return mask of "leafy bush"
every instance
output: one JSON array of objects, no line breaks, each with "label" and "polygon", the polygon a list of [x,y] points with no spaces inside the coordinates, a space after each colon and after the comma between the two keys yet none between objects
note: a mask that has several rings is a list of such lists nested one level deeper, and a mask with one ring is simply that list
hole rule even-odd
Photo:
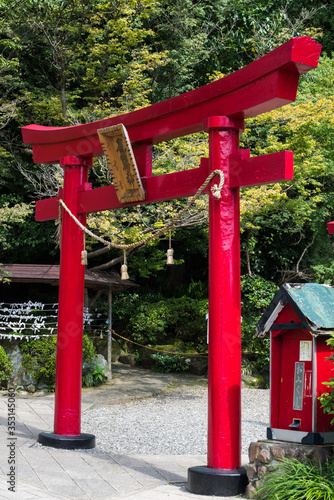
[{"label": "leafy bush", "polygon": [[1,345],[0,347],[0,387],[6,388],[8,382],[10,378],[11,372],[12,374],[12,365],[9,361],[8,357],[3,347]]},{"label": "leafy bush", "polygon": [[82,375],[82,387],[88,388],[94,386],[94,378],[92,373],[90,372],[87,373]]},{"label": "leafy bush", "polygon": [[152,354],[151,357],[155,362],[152,368],[152,371],[157,372],[175,372],[187,370],[189,366],[182,363],[182,360],[179,355]]},{"label": "leafy bush", "polygon": [[[56,365],[56,352],[57,340],[55,336],[29,340],[31,341],[22,342],[20,347],[23,354],[22,366],[36,379],[38,383],[44,383],[53,388],[55,383]],[[96,351],[92,341],[85,333],[83,336],[83,361],[90,361],[96,353]]]},{"label": "leafy bush", "polygon": [[145,302],[140,305],[129,322],[129,326],[133,334],[135,340],[143,344],[148,343],[154,343],[152,344],[162,343],[166,340],[168,324],[167,315],[168,312],[165,301],[163,301],[156,303]]},{"label": "leafy bush", "polygon": [[270,343],[269,338],[261,339],[255,337],[256,328],[256,324],[259,320],[267,306],[268,306],[277,290],[277,286],[272,282],[266,280],[259,276],[255,275],[253,277],[247,276],[242,276],[241,281],[242,303],[241,301],[242,321],[241,325],[242,339],[242,348],[244,352],[249,353],[250,359],[255,362],[255,368],[260,374],[269,369],[270,351]]},{"label": "leafy bush", "polygon": [[92,387],[94,387],[100,385],[105,382],[107,378],[104,374],[104,369],[96,364],[93,372],[91,371],[82,375],[82,386],[87,388]]},{"label": "leafy bush", "polygon": [[191,342],[197,345],[206,344],[206,315],[208,308],[208,304],[207,300],[196,300],[185,296],[178,298],[172,298],[153,303],[145,302],[140,304],[129,321],[129,328],[136,341],[145,344],[162,344],[168,342],[168,340],[177,338],[185,342]]},{"label": "leafy bush", "polygon": [[266,474],[263,483],[258,487],[256,498],[267,500],[333,500],[334,496],[334,462],[330,461],[323,466],[314,464],[313,462],[303,463],[291,458],[292,459],[284,459],[277,467],[274,471]]},{"label": "leafy bush", "polygon": [[53,387],[55,382],[56,362],[56,337],[52,336],[48,337],[44,337],[40,339],[34,339],[21,343],[21,350],[23,353],[22,366],[36,379],[38,383],[44,383]]},{"label": "leafy bush", "polygon": [[[333,417],[331,421],[331,425],[334,425],[334,379],[330,377],[329,381],[323,383],[330,391],[322,394],[318,398],[321,404],[324,413],[327,413]],[[326,342],[334,349],[334,336],[332,335]],[[334,363],[334,351],[328,359],[331,360],[331,363]]]},{"label": "leafy bush", "polygon": [[94,372],[92,373],[93,379],[93,385],[95,386],[100,385],[104,382],[105,382],[107,378],[104,373],[104,368],[100,367],[99,367],[96,363]]},{"label": "leafy bush", "polygon": [[83,336],[83,346],[82,357],[83,361],[87,361],[87,362],[92,360],[96,354],[96,349],[91,338],[88,335],[84,333]]}]

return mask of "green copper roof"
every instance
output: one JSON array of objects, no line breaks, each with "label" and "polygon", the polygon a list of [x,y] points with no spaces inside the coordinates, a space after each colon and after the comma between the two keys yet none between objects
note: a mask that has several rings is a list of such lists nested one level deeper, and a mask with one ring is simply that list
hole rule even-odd
[{"label": "green copper roof", "polygon": [[313,323],[319,327],[324,328],[334,328],[334,287],[318,284],[302,284],[300,285],[293,285],[290,287],[284,287],[287,292],[305,316]]}]

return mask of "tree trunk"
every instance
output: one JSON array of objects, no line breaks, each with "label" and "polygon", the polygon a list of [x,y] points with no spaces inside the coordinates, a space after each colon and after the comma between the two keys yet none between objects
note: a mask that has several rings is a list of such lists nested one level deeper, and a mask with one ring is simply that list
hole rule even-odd
[{"label": "tree trunk", "polygon": [[65,121],[69,120],[68,119],[67,114],[67,107],[66,92],[65,88],[66,84],[66,80],[64,71],[62,71],[61,78],[61,83],[60,81],[61,87],[61,99],[62,111],[62,115]]}]

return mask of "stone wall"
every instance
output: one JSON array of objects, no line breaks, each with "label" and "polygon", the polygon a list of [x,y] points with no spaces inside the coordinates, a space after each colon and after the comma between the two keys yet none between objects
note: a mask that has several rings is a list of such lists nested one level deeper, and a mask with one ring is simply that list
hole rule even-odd
[{"label": "stone wall", "polygon": [[251,443],[249,449],[249,464],[246,465],[246,470],[249,482],[245,494],[245,498],[255,498],[255,488],[258,486],[265,475],[273,471],[281,460],[285,458],[294,458],[302,462],[309,460],[313,460],[315,464],[324,464],[328,459],[333,458],[333,445],[305,445],[298,443],[287,442],[272,440],[264,440]]}]

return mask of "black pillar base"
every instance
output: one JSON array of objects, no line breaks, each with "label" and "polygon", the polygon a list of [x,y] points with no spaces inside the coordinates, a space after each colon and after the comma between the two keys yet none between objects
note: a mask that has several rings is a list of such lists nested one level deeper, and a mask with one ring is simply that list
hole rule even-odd
[{"label": "black pillar base", "polygon": [[41,432],[38,437],[38,442],[42,445],[60,449],[66,449],[70,450],[77,449],[90,449],[95,447],[95,436],[92,434],[81,433],[80,435],[64,435],[56,434],[49,432]]},{"label": "black pillar base", "polygon": [[197,467],[192,467],[188,469],[188,490],[192,493],[203,495],[223,496],[227,497],[241,494],[245,491],[248,481],[245,468],[231,469],[217,469],[204,466],[199,466]]}]

